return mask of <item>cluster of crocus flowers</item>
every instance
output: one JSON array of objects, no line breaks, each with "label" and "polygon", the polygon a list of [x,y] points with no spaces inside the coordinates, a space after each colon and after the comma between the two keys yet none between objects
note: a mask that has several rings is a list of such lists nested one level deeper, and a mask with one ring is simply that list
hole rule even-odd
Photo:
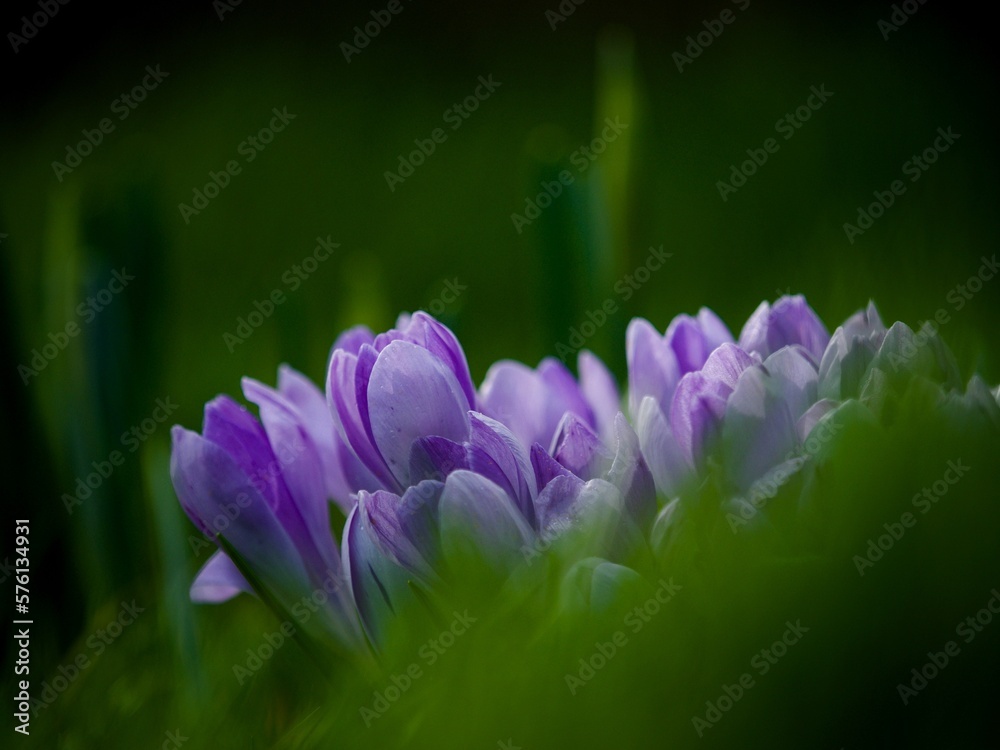
[{"label": "cluster of crocus flowers", "polygon": [[[711,310],[676,317],[662,334],[647,320],[633,319],[627,331],[628,391],[626,407],[607,368],[589,351],[580,353],[577,378],[556,359],[545,359],[534,369],[510,360],[494,364],[477,390],[460,343],[449,329],[423,312],[401,316],[394,329],[377,335],[362,326],[346,331],[334,344],[324,393],[300,373],[283,366],[276,389],[245,378],[243,394],[259,408],[259,419],[224,395],[206,405],[202,434],[174,427],[171,474],[183,510],[220,547],[194,580],[192,599],[219,602],[247,590],[288,611],[318,591],[326,592],[311,631],[354,649],[379,648],[391,622],[417,600],[445,587],[459,563],[475,556],[498,585],[561,538],[574,538],[581,569],[618,576],[637,548],[656,549],[668,543],[681,516],[679,503],[710,473],[721,479],[724,513],[743,502],[756,483],[778,471],[784,477],[802,470],[810,460],[807,443],[845,408],[862,408],[876,417],[907,382],[918,377],[1000,423],[998,399],[976,378],[960,393],[953,359],[937,337],[898,323],[886,329],[873,305],[849,318],[831,334],[801,296],[788,296],[757,308],[736,338]],[[345,520],[339,541],[331,529],[331,502]]]}]

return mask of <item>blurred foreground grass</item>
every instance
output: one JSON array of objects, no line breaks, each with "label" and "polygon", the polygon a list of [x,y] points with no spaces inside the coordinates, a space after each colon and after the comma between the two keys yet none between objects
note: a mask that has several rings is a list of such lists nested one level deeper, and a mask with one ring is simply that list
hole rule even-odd
[{"label": "blurred foreground grass", "polygon": [[[733,531],[708,493],[679,532],[673,552],[653,565],[637,565],[647,581],[600,611],[559,613],[561,574],[538,561],[522,573],[531,584],[501,597],[475,590],[442,608],[443,625],[411,611],[384,657],[382,673],[364,678],[346,662],[323,674],[295,643],[277,637],[280,622],[249,596],[220,606],[199,606],[165,595],[155,580],[129,594],[147,610],[33,722],[32,746],[53,748],[156,747],[178,730],[186,748],[310,748],[333,747],[495,748],[500,740],[524,748],[583,747],[981,747],[990,735],[1000,660],[1000,622],[955,632],[964,619],[985,607],[1000,585],[1000,512],[993,493],[1000,477],[998,428],[974,412],[944,417],[916,394],[902,405],[885,433],[863,421],[849,421],[819,456],[808,507],[790,508],[796,496],[782,490],[765,508],[775,527]],[[908,510],[918,519],[862,576],[853,558]],[[960,653],[904,705],[897,689],[952,639]],[[951,460],[970,468],[964,477],[922,515],[911,498],[941,478]],[[692,724],[747,673],[753,682],[711,726]],[[101,608],[63,662],[80,652],[95,656],[86,638],[116,613],[117,602]],[[679,589],[651,616],[628,615],[668,581]],[[189,651],[176,641],[178,608],[192,610],[197,638]],[[796,624],[805,633],[775,659],[757,656]],[[476,620],[455,637],[440,639],[454,612]],[[161,466],[154,481],[166,493],[168,481]],[[177,571],[160,571],[169,583]]]}]

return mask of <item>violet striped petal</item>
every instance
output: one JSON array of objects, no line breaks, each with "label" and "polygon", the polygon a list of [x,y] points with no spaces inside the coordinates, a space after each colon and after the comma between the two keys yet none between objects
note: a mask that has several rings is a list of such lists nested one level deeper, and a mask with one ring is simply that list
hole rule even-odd
[{"label": "violet striped petal", "polygon": [[462,442],[470,434],[466,398],[453,372],[438,358],[426,349],[405,341],[393,341],[380,352],[372,370],[367,392],[368,410],[375,445],[401,487],[409,486],[409,463],[411,447],[415,439],[431,435]]}]

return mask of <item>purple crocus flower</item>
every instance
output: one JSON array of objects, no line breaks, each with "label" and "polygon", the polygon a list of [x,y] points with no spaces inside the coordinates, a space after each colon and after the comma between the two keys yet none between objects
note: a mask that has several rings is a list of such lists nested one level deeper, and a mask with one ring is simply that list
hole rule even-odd
[{"label": "purple crocus flower", "polygon": [[400,316],[396,328],[373,337],[366,329],[354,329],[334,347],[329,367],[327,397],[340,433],[360,461],[383,489],[401,492],[410,485],[410,449],[414,440],[428,435],[463,440],[469,433],[468,411],[475,408],[475,393],[463,351],[453,333],[426,313],[418,312],[412,316]]},{"label": "purple crocus flower", "polygon": [[701,452],[736,377],[751,361],[747,354],[732,344],[732,337],[725,325],[712,311],[702,308],[696,317],[678,315],[661,336],[648,321],[638,318],[631,320],[626,333],[626,353],[629,371],[629,403],[641,446],[656,482],[657,489],[666,496],[673,496],[688,479],[701,459]]},{"label": "purple crocus flower", "polygon": [[[873,304],[851,316],[831,335],[801,296],[781,297],[773,306],[762,302],[744,326],[737,344],[722,342],[704,360],[704,364],[676,378],[684,368],[668,335],[663,340],[651,335],[645,321],[632,321],[629,340],[630,382],[638,392],[631,394],[639,437],[661,493],[669,500],[655,521],[652,536],[654,546],[661,551],[672,544],[685,515],[684,492],[713,472],[729,518],[753,519],[754,523],[767,523],[768,513],[751,504],[748,498],[767,499],[824,453],[824,445],[836,431],[841,419],[877,421],[916,379],[941,390],[942,401],[956,401],[982,418],[1000,424],[996,400],[983,383],[974,378],[962,395],[954,359],[930,327],[915,332],[901,322],[886,328]],[[695,340],[695,368],[709,342]]]},{"label": "purple crocus flower", "polygon": [[757,354],[764,358],[784,347],[793,344],[799,345],[818,363],[823,355],[830,338],[828,331],[820,319],[808,305],[802,295],[786,296],[779,298],[772,307],[766,301],[761,303],[744,325],[739,338],[739,345],[746,351]]},{"label": "purple crocus flower", "polygon": [[[462,350],[451,331],[424,313],[401,317],[397,329],[375,336],[365,329],[356,329],[336,346],[331,361],[327,398],[345,441],[380,484],[379,489],[359,491],[357,507],[350,513],[345,530],[343,565],[366,632],[376,645],[381,641],[386,619],[414,601],[414,586],[432,586],[448,573],[449,561],[475,553],[501,578],[511,571],[541,535],[571,526],[569,519],[585,514],[599,494],[626,516],[647,519],[655,512],[655,491],[633,431],[617,410],[618,396],[613,380],[601,362],[587,352],[580,355],[581,383],[555,360],[546,360],[536,371],[509,361],[493,366],[477,399]],[[604,449],[596,430],[612,436],[614,452]],[[607,480],[617,480],[624,493]]]},{"label": "purple crocus flower", "polygon": [[[673,320],[662,338],[646,320],[636,319],[629,324],[627,339],[631,409],[641,444],[661,493],[671,498],[703,471],[707,459],[720,447],[728,411],[736,412],[741,405],[750,410],[768,387],[780,395],[788,384],[783,380],[773,382],[765,361],[793,346],[797,356],[785,353],[770,362],[779,375],[789,366],[802,378],[803,357],[815,379],[816,368],[830,338],[825,327],[801,295],[782,297],[772,306],[764,301],[745,324],[736,345],[724,324],[709,310],[702,308],[696,319],[682,314]],[[750,446],[731,446],[730,453],[747,447],[739,460],[743,469],[736,473],[743,478],[756,472],[760,461],[773,453],[754,444]],[[733,428],[729,430],[743,436],[751,433]],[[730,406],[737,390],[740,396],[735,406]],[[751,379],[761,380],[753,390]],[[745,374],[754,367],[754,374]]]},{"label": "purple crocus flower", "polygon": [[565,414],[573,413],[605,440],[613,440],[615,415],[620,411],[618,391],[613,378],[601,361],[589,351],[583,350],[578,357],[579,383],[559,360],[547,356],[534,370],[519,362],[504,359],[491,366],[480,389],[478,403],[482,412],[506,424],[526,447],[538,443],[549,447]]},{"label": "purple crocus flower", "polygon": [[[325,590],[327,605],[319,620],[324,631],[352,647],[358,644],[359,632],[342,573],[337,546],[330,530],[329,499],[343,494],[343,473],[337,461],[336,434],[319,390],[293,369],[281,368],[277,391],[247,378],[243,384],[244,395],[260,407],[260,421],[233,400],[223,395],[206,404],[202,434],[174,426],[171,477],[181,505],[194,524],[211,539],[218,533],[239,556],[268,597],[288,612],[301,597]],[[234,562],[220,549],[202,569],[192,586],[192,598],[198,601],[222,601],[251,587]],[[349,500],[340,500],[345,511],[350,509]]]},{"label": "purple crocus flower", "polygon": [[748,366],[740,376],[727,401],[723,415],[722,444],[723,461],[727,475],[737,490],[745,491],[771,468],[793,459],[820,419],[836,407],[836,402],[818,399],[818,372],[810,353],[797,343],[778,349],[761,363]]}]

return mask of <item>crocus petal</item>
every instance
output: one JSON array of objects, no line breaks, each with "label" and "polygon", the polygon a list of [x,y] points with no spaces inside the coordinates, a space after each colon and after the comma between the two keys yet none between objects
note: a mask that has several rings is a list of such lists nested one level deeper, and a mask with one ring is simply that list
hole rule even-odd
[{"label": "crocus petal", "polygon": [[714,350],[705,362],[701,370],[684,375],[676,389],[669,410],[669,422],[671,431],[685,460],[692,466],[701,467],[716,442],[726,403],[741,373],[755,362],[753,358],[739,347],[730,343],[723,343]]},{"label": "crocus petal", "polygon": [[[352,494],[360,489],[370,490],[379,487],[374,477],[366,483],[358,484],[354,476],[362,466],[344,447],[326,403],[324,394],[308,378],[287,365],[279,367],[278,391],[294,409],[297,420],[301,423],[317,450],[321,461],[327,497],[335,499],[346,515],[353,506]],[[355,465],[348,468],[345,464],[349,457]],[[352,480],[348,480],[348,471],[352,472]]]},{"label": "crocus petal", "polygon": [[[374,493],[360,492],[358,498],[359,512],[361,516],[360,523],[367,529],[382,552],[400,566],[430,582],[437,579],[425,552],[432,558],[437,545],[435,538],[428,534],[426,526],[408,523],[410,515],[422,509],[408,507],[401,496],[381,490]],[[418,528],[421,533],[410,536]]]},{"label": "crocus petal", "polygon": [[673,497],[690,478],[693,468],[673,435],[667,419],[663,414],[659,405],[653,397],[647,397],[642,401],[636,421],[636,432],[643,452],[659,492],[668,497]]},{"label": "crocus petal", "polygon": [[585,399],[579,385],[565,365],[555,358],[547,357],[541,361],[537,369],[537,374],[544,386],[546,414],[545,427],[551,437],[565,413],[570,412],[581,418],[591,427],[595,426],[593,411]]},{"label": "crocus petal", "polygon": [[818,375],[815,367],[808,355],[800,346],[789,346],[779,350],[768,357],[763,364],[769,376],[774,382],[774,387],[782,396],[793,418],[797,420],[818,398]]},{"label": "crocus petal", "polygon": [[715,438],[725,410],[726,402],[731,390],[724,382],[707,377],[700,371],[685,374],[678,385],[671,403],[669,419],[671,430],[687,462],[696,467],[702,466],[705,458]]},{"label": "crocus petal", "polygon": [[219,396],[206,404],[202,432],[205,439],[221,447],[242,470],[257,487],[273,509],[288,503],[287,489],[279,472],[274,471],[275,457],[263,427],[247,409],[227,396]]},{"label": "crocus petal", "polygon": [[560,361],[546,357],[535,371],[515,361],[502,361],[494,364],[487,373],[480,391],[479,401],[482,412],[508,426],[526,448],[536,442],[549,445],[563,415],[568,412],[575,414],[592,427],[596,424],[594,413],[572,375]]},{"label": "crocus petal", "polygon": [[630,411],[636,418],[644,397],[651,396],[666,410],[681,375],[680,369],[674,352],[654,327],[646,319],[636,318],[629,322],[626,334],[626,354],[628,365]]},{"label": "crocus petal", "polygon": [[272,471],[280,472],[293,502],[276,509],[276,515],[290,533],[308,535],[321,558],[321,565],[333,573],[339,570],[339,558],[329,527],[329,507],[322,455],[301,422],[293,405],[279,393],[250,378],[243,378],[243,391],[248,400],[258,405],[262,422],[275,455]]},{"label": "crocus petal", "polygon": [[488,371],[479,392],[479,402],[481,411],[490,417],[506,425],[526,447],[536,442],[549,443],[544,436],[544,392],[535,372],[522,363],[504,359],[493,364]]},{"label": "crocus petal", "polygon": [[444,360],[450,367],[457,379],[467,400],[467,409],[474,409],[476,402],[475,390],[464,352],[457,338],[450,329],[422,311],[419,311],[413,316],[409,330],[416,328],[423,328],[423,340],[418,342],[430,351]]},{"label": "crocus petal", "polygon": [[378,648],[384,645],[388,628],[393,618],[415,599],[409,585],[412,575],[396,564],[380,550],[360,508],[356,506],[348,517],[345,527],[342,553],[345,576],[363,627],[370,641]]},{"label": "crocus petal", "polygon": [[603,554],[612,553],[615,541],[633,524],[624,517],[624,500],[618,488],[601,478],[584,482],[574,476],[560,476],[549,483],[539,495],[536,502],[536,510],[539,520],[539,535],[549,542],[562,538],[571,539],[570,552],[577,555],[582,550]]},{"label": "crocus petal", "polygon": [[536,443],[531,446],[530,456],[534,474],[536,478],[536,488],[539,493],[557,476],[572,476],[571,472],[554,459],[540,444]]},{"label": "crocus petal", "polygon": [[375,445],[401,486],[409,486],[409,463],[411,446],[416,438],[431,435],[462,442],[469,435],[469,422],[467,414],[467,400],[453,372],[437,357],[422,347],[403,341],[393,341],[380,352],[371,373],[367,394],[368,406]]},{"label": "crocus petal", "polygon": [[522,444],[513,433],[503,424],[477,412],[469,412],[471,432],[470,445],[478,450],[473,453],[470,469],[479,471],[479,456],[483,454],[489,456],[503,474],[513,492],[512,496],[530,524],[534,522],[533,499],[536,493],[536,483],[530,457]]},{"label": "crocus petal", "polygon": [[399,525],[406,537],[433,568],[440,559],[439,506],[442,493],[445,485],[443,481],[426,480],[408,488],[401,498],[401,504],[398,514]]},{"label": "crocus petal", "polygon": [[681,374],[697,370],[702,367],[710,352],[709,346],[705,339],[699,326],[693,317],[681,314],[675,317],[668,326],[665,337],[676,357]]},{"label": "crocus petal", "polygon": [[451,473],[458,470],[467,470],[472,471],[488,479],[500,487],[517,503],[519,498],[519,494],[497,462],[481,448],[467,443],[461,444],[439,437],[429,437],[416,439],[412,446],[410,460],[410,481],[429,480],[444,482]]},{"label": "crocus petal", "polygon": [[506,492],[492,482],[477,474],[460,470],[449,475],[439,502],[439,516],[442,551],[447,559],[466,562],[472,559],[483,559],[496,572],[508,572],[521,558],[520,548],[532,540],[534,535],[520,511]]},{"label": "crocus petal", "polygon": [[771,377],[763,365],[756,365],[744,371],[728,401],[722,429],[722,440],[724,459],[728,474],[739,490],[746,490],[753,481],[794,452],[798,444],[794,418],[784,395],[780,391],[777,378]]},{"label": "crocus petal", "polygon": [[422,437],[412,443],[409,465],[410,482],[414,483],[424,480],[432,480],[444,482],[450,473],[459,469],[469,469],[468,451],[465,445],[440,437]]},{"label": "crocus petal", "polygon": [[913,377],[919,375],[956,390],[962,387],[957,365],[951,352],[943,343],[934,328],[929,323],[916,332],[901,322],[896,322],[888,330],[871,366],[884,372],[892,386],[901,387]]},{"label": "crocus petal", "polygon": [[860,391],[860,387],[877,351],[878,346],[872,338],[850,337],[845,328],[841,327],[834,332],[821,360],[819,370],[819,394],[825,397],[835,399],[843,399],[856,397]]},{"label": "crocus petal", "polygon": [[252,588],[226,554],[219,549],[209,559],[196,576],[190,588],[190,599],[195,602],[216,603],[226,601],[241,593],[253,593]]},{"label": "crocus petal", "polygon": [[441,360],[452,372],[459,384],[466,399],[466,409],[472,409],[475,405],[475,392],[465,355],[457,339],[451,330],[423,311],[418,311],[412,315],[400,314],[396,324],[396,328],[376,336],[373,345],[376,351],[380,352],[393,341],[402,340],[419,346],[426,349]]},{"label": "crocus petal", "polygon": [[764,358],[786,345],[800,344],[817,363],[822,356],[830,337],[823,323],[809,306],[802,295],[780,297],[772,307],[763,301],[748,320],[740,334],[739,343],[742,348],[750,352],[756,352]]},{"label": "crocus petal", "polygon": [[821,399],[807,409],[807,410],[798,420],[796,424],[796,433],[801,443],[805,443],[810,434],[820,420],[837,407],[837,402],[829,399]]},{"label": "crocus petal", "polygon": [[550,452],[556,461],[581,478],[590,479],[604,474],[614,459],[601,440],[581,418],[567,411],[560,423],[553,438],[553,443]]},{"label": "crocus petal", "polygon": [[578,368],[581,392],[593,411],[596,431],[603,440],[609,441],[613,438],[615,418],[621,409],[621,400],[614,378],[601,360],[589,351],[582,349],[578,356]]},{"label": "crocus petal", "polygon": [[626,509],[640,527],[645,528],[656,511],[656,489],[652,474],[640,448],[638,437],[621,412],[616,417],[616,430],[617,442],[615,458],[611,467],[607,474],[607,480],[621,491]]},{"label": "crocus petal", "polygon": [[172,431],[171,477],[180,502],[185,511],[202,531],[212,536],[218,528],[275,597],[310,590],[310,580],[295,541],[288,534],[265,499],[252,484],[243,470],[224,448],[194,432],[176,426]]},{"label": "crocus petal", "polygon": [[539,532],[548,539],[554,533],[560,533],[568,528],[573,517],[572,509],[584,484],[583,480],[572,474],[564,474],[553,477],[545,486],[539,494],[536,500],[536,512]]},{"label": "crocus petal", "polygon": [[[274,443],[282,447],[281,459],[276,455],[267,432],[250,412],[227,397],[219,397],[206,405],[203,433],[206,439],[222,448],[239,465],[247,479],[262,495],[280,524],[295,544],[307,569],[321,577],[325,571],[336,572],[336,563],[332,537],[328,531],[328,522],[321,525],[317,523],[327,512],[321,476],[317,470],[318,459],[310,455],[310,445],[296,425],[288,417],[286,408],[269,403],[265,409],[275,433]],[[286,484],[283,466],[298,461],[302,455],[301,466],[305,479],[302,486],[297,488],[302,494],[294,497]],[[280,398],[271,390],[270,395],[280,402]],[[297,473],[288,471],[289,477],[298,477]]]},{"label": "crocus petal", "polygon": [[670,322],[664,337],[676,356],[681,374],[701,369],[712,352],[724,343],[732,343],[732,336],[728,329],[712,311],[703,307],[695,318],[685,314],[678,315]]},{"label": "crocus petal", "polygon": [[702,369],[703,374],[707,377],[725,384],[731,391],[735,386],[737,381],[744,370],[755,363],[754,358],[740,347],[730,343],[722,343],[711,353]]},{"label": "crocus petal", "polygon": [[362,345],[374,343],[374,334],[367,326],[359,325],[348,329],[339,335],[334,344],[332,351],[341,350],[350,354],[357,355]]},{"label": "crocus petal", "polygon": [[709,345],[709,352],[713,351],[724,344],[732,344],[734,340],[730,331],[720,318],[710,309],[706,307],[702,307],[697,314],[697,321],[705,338]]},{"label": "crocus petal", "polygon": [[359,460],[377,480],[382,488],[395,488],[397,484],[379,452],[368,436],[368,430],[362,422],[360,411],[356,398],[356,373],[358,356],[343,350],[335,350],[331,358],[326,393],[329,406],[339,433],[342,439],[353,451]]}]

